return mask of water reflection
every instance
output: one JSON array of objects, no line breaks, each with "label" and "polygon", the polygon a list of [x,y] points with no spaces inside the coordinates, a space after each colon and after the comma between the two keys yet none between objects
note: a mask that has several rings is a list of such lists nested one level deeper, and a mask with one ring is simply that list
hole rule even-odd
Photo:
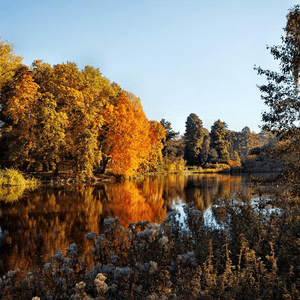
[{"label": "water reflection", "polygon": [[126,226],[131,222],[137,222],[140,220],[148,220],[151,222],[160,223],[166,218],[166,207],[162,198],[163,191],[161,187],[159,187],[157,181],[149,181],[147,179],[139,190],[138,186],[132,182],[127,182],[118,185],[107,187],[106,191],[109,201],[105,207],[105,214],[112,217],[119,216],[121,225]]},{"label": "water reflection", "polygon": [[0,201],[9,202],[17,201],[23,197],[25,189],[26,189],[25,186],[10,186],[8,187],[4,186],[0,186]]},{"label": "water reflection", "polygon": [[232,197],[236,192],[241,191],[246,195],[250,197],[252,190],[249,184],[249,180],[247,176],[237,176],[209,174],[202,175],[191,175],[187,176],[181,175],[174,175],[162,178],[164,193],[164,200],[170,209],[176,207],[182,203],[188,203],[193,202],[197,209],[203,210],[215,203],[220,198]]},{"label": "water reflection", "polygon": [[226,175],[195,175],[191,176],[177,175],[167,176],[149,176],[139,183],[129,182],[107,186],[90,186],[58,188],[42,188],[36,191],[28,192],[18,201],[10,202],[0,201],[0,276],[8,270],[19,268],[27,272],[34,266],[41,264],[59,248],[63,251],[70,244],[75,242],[79,247],[81,256],[89,263],[91,259],[90,254],[90,243],[84,239],[84,234],[92,231],[101,232],[104,218],[117,216],[121,217],[121,224],[126,227],[129,222],[133,222],[149,220],[151,222],[161,222],[165,219],[167,211],[184,203],[194,202],[197,209],[204,210],[220,198],[230,197],[242,188],[246,194],[251,192],[246,178],[241,176],[233,177]]}]

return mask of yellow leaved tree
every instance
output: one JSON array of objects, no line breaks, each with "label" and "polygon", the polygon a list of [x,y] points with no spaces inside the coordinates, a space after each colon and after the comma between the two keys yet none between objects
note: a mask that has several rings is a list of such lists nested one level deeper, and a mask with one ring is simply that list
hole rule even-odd
[{"label": "yellow leaved tree", "polygon": [[7,42],[1,41],[0,42],[0,89],[7,82],[11,80],[15,73],[15,71],[20,65],[23,57],[15,55],[12,45]]},{"label": "yellow leaved tree", "polygon": [[102,112],[107,101],[115,95],[114,90],[111,86],[109,80],[103,77],[99,70],[92,67],[86,66],[84,70],[79,71],[75,63],[68,63],[58,64],[53,67],[40,61],[33,63],[35,80],[39,83],[41,93],[45,93],[55,102],[56,112],[66,116],[66,125],[64,139],[64,145],[60,152],[60,157],[55,162],[55,167],[57,171],[59,166],[73,168],[74,172],[82,174],[84,176],[91,176],[94,169],[100,162],[102,157],[100,149],[99,138],[99,132],[102,126],[103,122]]},{"label": "yellow leaved tree", "polygon": [[155,121],[150,121],[149,124],[149,138],[151,147],[148,156],[146,160],[144,160],[139,169],[139,171],[143,172],[150,171],[156,171],[160,163],[162,163],[162,150],[164,146],[163,143],[166,137],[164,127],[159,122]]},{"label": "yellow leaved tree", "polygon": [[11,46],[0,41],[0,162],[6,161],[11,165],[25,170],[46,171],[53,170],[56,175],[59,170],[72,171],[82,177],[92,176],[94,172],[104,172],[108,162],[113,173],[127,177],[133,176],[138,172],[143,172],[156,169],[161,157],[162,141],[165,137],[164,128],[157,122],[147,120],[139,98],[132,94],[124,91],[116,84],[103,77],[99,70],[89,66],[80,71],[75,63],[68,62],[52,66],[41,61],[35,61],[30,68],[20,64],[21,58],[14,55]]},{"label": "yellow leaved tree", "polygon": [[31,70],[25,66],[21,66],[15,73],[11,81],[4,85],[0,96],[2,108],[1,111],[4,121],[2,126],[3,134],[3,144],[7,149],[7,158],[17,167],[30,168],[39,164],[47,164],[59,158],[61,148],[64,143],[64,132],[66,121],[66,115],[55,111],[56,104],[47,92],[43,94],[39,92],[40,86],[34,81]]}]

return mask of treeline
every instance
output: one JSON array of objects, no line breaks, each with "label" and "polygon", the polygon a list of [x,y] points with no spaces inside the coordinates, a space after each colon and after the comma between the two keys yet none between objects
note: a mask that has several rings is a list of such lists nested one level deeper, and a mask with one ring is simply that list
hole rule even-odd
[{"label": "treeline", "polygon": [[15,55],[11,46],[7,43],[1,41],[0,50],[0,159],[3,165],[7,164],[23,170],[38,171],[48,171],[53,170],[57,175],[60,170],[72,171],[83,176],[90,176],[94,173],[104,173],[107,167],[115,174],[129,177],[140,171],[148,171],[156,168],[161,159],[162,141],[165,137],[164,128],[159,122],[147,120],[139,98],[132,94],[121,89],[116,83],[112,83],[102,75],[100,70],[87,65],[83,70],[79,70],[75,63],[63,63],[52,66],[41,61],[36,61],[29,67],[23,64],[21,57]]},{"label": "treeline", "polygon": [[172,128],[171,123],[163,119],[159,122],[147,120],[140,99],[133,94],[124,90],[117,84],[104,77],[98,69],[88,66],[80,71],[75,63],[68,62],[52,66],[39,60],[33,62],[31,66],[24,65],[20,56],[15,55],[11,45],[0,40],[0,167],[12,167],[27,171],[53,171],[56,175],[61,171],[67,171],[85,177],[104,173],[108,170],[114,174],[129,177],[141,172],[156,171],[178,172],[183,170],[188,166],[217,169],[220,164],[226,167],[239,167],[245,162],[252,149],[273,143],[276,139],[270,133],[264,132],[258,134],[251,132],[247,126],[241,132],[229,131],[225,122],[218,120],[213,124],[210,132],[204,128],[202,122],[196,114],[192,113],[187,118],[185,135],[181,137]]},{"label": "treeline", "polygon": [[205,169],[211,168],[215,168],[219,165],[223,165],[223,167],[240,167],[245,164],[255,156],[260,153],[265,149],[274,147],[278,141],[275,135],[265,131],[259,133],[251,132],[250,128],[246,126],[240,132],[229,130],[227,124],[219,120],[215,121],[210,131],[203,127],[202,121],[195,113],[191,113],[187,118],[186,123],[186,129],[184,134],[181,138],[178,133],[172,129],[171,123],[163,119],[161,123],[165,129],[166,135],[166,139],[164,143],[163,154],[164,159],[163,164],[163,169],[172,171],[182,169],[185,165],[201,167]]}]

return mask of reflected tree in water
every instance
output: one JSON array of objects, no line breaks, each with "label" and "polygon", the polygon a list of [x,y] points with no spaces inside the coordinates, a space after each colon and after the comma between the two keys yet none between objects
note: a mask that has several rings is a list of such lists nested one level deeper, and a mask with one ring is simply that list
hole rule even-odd
[{"label": "reflected tree in water", "polygon": [[162,190],[154,187],[152,190],[150,182],[146,183],[146,186],[142,192],[140,191],[135,183],[127,181],[127,182],[115,186],[107,187],[106,191],[110,202],[105,207],[105,214],[115,217],[116,216],[120,217],[121,225],[126,226],[131,222],[143,221],[147,220],[151,222],[158,223],[162,222],[166,216],[166,210],[162,196]]}]

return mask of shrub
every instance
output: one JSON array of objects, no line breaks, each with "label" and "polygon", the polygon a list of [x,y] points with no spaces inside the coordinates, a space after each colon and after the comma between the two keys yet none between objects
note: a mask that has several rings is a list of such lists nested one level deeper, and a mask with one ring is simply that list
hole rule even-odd
[{"label": "shrub", "polygon": [[34,178],[32,178],[26,179],[23,175],[19,170],[11,169],[3,169],[5,170],[0,170],[0,186],[21,186],[32,185],[36,185],[38,184],[38,180]]}]

